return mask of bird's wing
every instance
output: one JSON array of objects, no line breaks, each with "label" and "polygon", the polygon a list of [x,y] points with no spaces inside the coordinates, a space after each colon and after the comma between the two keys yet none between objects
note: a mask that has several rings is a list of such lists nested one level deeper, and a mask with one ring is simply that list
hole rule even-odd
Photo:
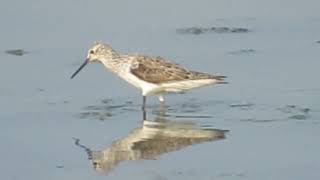
[{"label": "bird's wing", "polygon": [[135,57],[134,64],[131,69],[132,74],[133,74],[142,80],[152,83],[158,84],[172,82],[177,81],[188,80],[211,79],[223,80],[224,76],[216,76],[204,73],[197,72],[188,70],[181,67],[176,64],[170,63],[168,62],[164,59],[160,57],[153,58],[153,57],[139,55]]}]

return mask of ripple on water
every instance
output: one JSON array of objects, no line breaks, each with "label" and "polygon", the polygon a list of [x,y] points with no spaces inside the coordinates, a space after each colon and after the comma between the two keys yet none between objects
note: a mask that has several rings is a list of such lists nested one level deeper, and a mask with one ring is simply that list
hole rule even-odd
[{"label": "ripple on water", "polygon": [[[239,120],[243,122],[250,122],[267,123],[284,121],[295,120],[310,120],[311,118],[311,113],[310,115],[311,110],[310,108],[301,106],[299,105],[283,105],[279,107],[280,106],[270,105],[258,105],[258,104],[243,102],[245,103],[234,103],[228,106],[230,107],[229,111],[233,113],[240,114],[244,114],[240,112],[242,111],[246,111],[245,115],[248,117],[236,117],[239,118],[235,120]],[[233,111],[237,109],[237,112]]]},{"label": "ripple on water", "polygon": [[131,101],[125,101],[123,102],[117,101],[110,99],[103,99],[100,104],[94,105],[89,105],[85,107],[83,112],[81,112],[75,116],[81,119],[91,119],[102,120],[106,120],[111,117],[127,112],[134,111],[138,111],[137,105],[133,104],[133,102]]},{"label": "ripple on water", "polygon": [[[209,102],[210,101],[205,102],[205,101],[201,102],[193,98],[184,102],[176,104],[170,105],[166,105],[162,106],[158,104],[154,106],[148,106],[147,108],[152,110],[152,114],[158,115],[162,115],[163,117],[184,118],[212,118],[212,115],[204,113],[203,112],[207,106],[214,106],[222,102],[215,101]],[[79,119],[92,119],[105,120],[112,117],[125,113],[132,112],[138,112],[141,108],[141,104],[135,104],[131,101],[126,100],[124,101],[108,99],[103,99],[99,104],[86,106],[83,111],[76,115]],[[167,109],[165,114],[160,114],[163,112],[163,108]]]},{"label": "ripple on water", "polygon": [[[228,120],[228,114],[237,114],[237,120],[243,122],[250,122],[267,123],[292,120],[306,120],[311,119],[310,108],[297,105],[284,105],[280,106],[272,105],[263,105],[244,100],[242,101],[231,103],[216,101],[201,101],[194,98],[179,103],[161,106],[162,105],[154,106],[150,106],[146,109],[150,109],[152,114],[166,118],[198,119],[210,119],[218,115],[213,111],[221,112],[219,115]],[[142,104],[134,104],[132,101],[124,100],[123,101],[110,99],[104,99],[99,104],[86,106],[83,111],[76,115],[81,119],[106,120],[110,118],[124,113],[139,112]],[[163,109],[167,110],[163,114]]]}]

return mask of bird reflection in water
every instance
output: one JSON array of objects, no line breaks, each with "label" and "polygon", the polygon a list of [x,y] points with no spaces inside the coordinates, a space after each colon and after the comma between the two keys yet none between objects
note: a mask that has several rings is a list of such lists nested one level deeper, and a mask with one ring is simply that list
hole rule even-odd
[{"label": "bird reflection in water", "polygon": [[112,146],[100,151],[92,150],[84,145],[80,144],[80,139],[75,139],[75,144],[79,147],[85,150],[95,170],[99,172],[107,174],[122,161],[137,160],[143,160],[154,159],[163,154],[179,150],[186,147],[200,143],[224,139],[225,138],[225,134],[228,130],[213,129],[207,126],[206,127],[202,127],[193,122],[175,121],[170,120],[165,117],[165,112],[161,111],[153,121],[147,120],[146,111],[143,111],[143,120],[141,126],[132,130],[126,137],[114,141],[111,145]]}]

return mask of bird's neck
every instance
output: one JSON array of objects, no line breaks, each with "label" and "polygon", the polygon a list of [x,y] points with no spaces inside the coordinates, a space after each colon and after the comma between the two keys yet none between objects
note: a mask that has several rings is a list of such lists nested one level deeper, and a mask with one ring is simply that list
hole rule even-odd
[{"label": "bird's neck", "polygon": [[103,59],[100,60],[104,66],[110,70],[115,73],[118,73],[119,70],[121,65],[120,56],[118,55],[113,55],[107,58]]}]

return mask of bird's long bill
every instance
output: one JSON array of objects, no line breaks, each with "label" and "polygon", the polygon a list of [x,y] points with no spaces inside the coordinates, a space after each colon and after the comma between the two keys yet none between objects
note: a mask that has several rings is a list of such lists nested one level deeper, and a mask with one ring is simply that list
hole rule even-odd
[{"label": "bird's long bill", "polygon": [[88,57],[83,64],[78,68],[76,72],[72,74],[71,79],[75,77],[88,63],[89,61]]}]

